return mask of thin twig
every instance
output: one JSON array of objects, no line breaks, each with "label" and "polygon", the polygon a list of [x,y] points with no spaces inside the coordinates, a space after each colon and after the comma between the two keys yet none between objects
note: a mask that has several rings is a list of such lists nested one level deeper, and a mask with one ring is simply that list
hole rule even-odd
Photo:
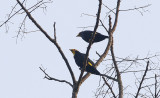
[{"label": "thin twig", "polygon": [[0,26],[1,27],[5,24],[14,16],[23,9],[19,9],[19,10],[14,13],[14,14],[9,17],[8,18],[7,20],[3,22]]},{"label": "thin twig", "polygon": [[157,96],[157,75],[155,73],[155,98],[159,98]]},{"label": "thin twig", "polygon": [[56,34],[56,26],[55,28],[56,23],[55,21],[53,26],[54,28],[54,37],[55,41],[57,41]]},{"label": "thin twig", "polygon": [[103,6],[104,6],[109,10],[109,14],[111,12],[115,14],[117,14],[112,10],[115,10],[115,7],[114,9],[110,9],[107,5],[103,4]]},{"label": "thin twig", "polygon": [[106,85],[107,85],[111,92],[114,98],[116,98],[116,94],[115,96],[114,92],[112,88],[107,82],[104,77],[102,77]]},{"label": "thin twig", "polygon": [[144,6],[138,7],[132,8],[132,9],[120,10],[118,11],[129,11],[141,9],[151,6],[151,4],[149,4]]},{"label": "thin twig", "polygon": [[100,21],[103,27],[106,31],[107,32],[109,33],[108,29],[107,29],[101,20]]},{"label": "thin twig", "polygon": [[45,77],[43,77],[49,80],[52,80],[60,82],[63,82],[69,84],[73,89],[73,85],[69,82],[65,80],[60,80],[52,77],[48,75],[45,71],[46,70],[44,70],[40,67],[39,67],[41,71],[45,74]]},{"label": "thin twig", "polygon": [[[146,70],[132,70],[134,71],[130,70],[132,71],[123,71],[119,73],[129,73],[142,72]],[[160,69],[152,69],[148,69],[148,71],[152,71],[153,70],[153,71],[158,70],[160,70]]]},{"label": "thin twig", "polygon": [[141,89],[142,84],[145,78],[147,71],[148,71],[149,61],[147,63],[146,69],[143,76],[141,82],[140,80],[140,84],[137,92],[135,98],[138,98],[139,93]]}]

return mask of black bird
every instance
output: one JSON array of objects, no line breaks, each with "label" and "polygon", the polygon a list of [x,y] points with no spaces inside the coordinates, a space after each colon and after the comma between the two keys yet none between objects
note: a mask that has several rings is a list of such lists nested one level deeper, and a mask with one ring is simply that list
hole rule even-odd
[{"label": "black bird", "polygon": [[[117,79],[111,77],[104,74],[102,74],[94,67],[95,65],[93,61],[91,61],[88,57],[87,64],[85,71],[89,72],[89,73],[97,75],[104,76],[115,81],[117,81]],[[85,56],[85,54],[79,52],[79,51],[75,49],[71,49],[69,50],[73,53],[75,61],[79,68],[82,69],[83,67],[84,60]]]},{"label": "black bird", "polygon": [[[85,56],[85,54],[79,52],[78,50],[74,49],[70,49],[74,56],[75,61],[79,68],[82,69],[83,67],[84,60]],[[92,62],[89,58],[88,58],[86,69],[86,71],[96,75],[100,75],[100,73],[94,66],[93,60]]]},{"label": "black bird", "polygon": [[[78,34],[77,37],[80,37],[84,40],[89,43],[90,40],[92,36],[93,32],[94,31],[87,30],[85,31],[83,31]],[[103,40],[107,38],[109,38],[109,37],[101,34],[97,32],[96,31],[95,37],[93,43],[102,41]]]}]

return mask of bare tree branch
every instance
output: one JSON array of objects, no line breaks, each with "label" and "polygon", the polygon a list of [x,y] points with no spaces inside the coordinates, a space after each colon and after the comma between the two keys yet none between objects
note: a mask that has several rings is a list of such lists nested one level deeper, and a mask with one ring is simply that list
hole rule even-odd
[{"label": "bare tree branch", "polygon": [[54,28],[54,37],[55,41],[57,41],[56,34],[56,26],[55,28],[56,23],[55,21],[53,26]]},{"label": "bare tree branch", "polygon": [[107,77],[107,78],[117,82],[118,80],[112,77],[105,74],[101,74],[102,77]]},{"label": "bare tree branch", "polygon": [[95,37],[95,34],[98,27],[100,16],[101,10],[102,0],[99,0],[99,5],[97,15],[96,23],[94,28],[94,32],[92,36],[88,46],[87,49],[84,61],[84,63],[85,67],[84,65],[81,71],[81,73],[78,80],[77,86],[79,86],[82,79],[83,74],[86,67],[87,62],[89,54],[89,50],[90,50],[92,44]]},{"label": "bare tree branch", "polygon": [[40,31],[53,43],[54,43],[55,47],[56,46],[60,53],[67,66],[68,69],[71,75],[73,82],[74,84],[76,82],[74,74],[67,59],[64,54],[57,42],[56,43],[55,39],[52,39],[44,29],[38,24],[28,11],[22,4],[19,0],[17,0],[18,3],[21,7],[26,13],[29,18]]},{"label": "bare tree branch", "polygon": [[116,12],[115,17],[114,26],[113,24],[112,32],[114,32],[116,28],[118,21],[119,12],[120,4],[121,0],[117,0]]},{"label": "bare tree branch", "polygon": [[[126,72],[123,71],[119,73],[133,73],[134,71],[134,73],[138,72],[142,72],[146,70],[134,70],[132,71],[124,71]],[[148,69],[148,71],[152,71],[153,70],[153,71],[158,70],[160,70],[160,69],[152,69]],[[153,77],[152,76],[152,78],[153,78]]]},{"label": "bare tree branch", "polygon": [[[17,2],[12,9],[8,16],[8,19],[1,24],[0,27],[1,27],[5,24],[12,18],[16,15],[18,14],[22,14],[26,12],[25,11],[20,13],[21,10],[22,12],[22,8],[18,9],[20,10],[15,11],[13,10],[17,8],[15,7],[19,4]],[[44,0],[42,0],[40,1],[34,5],[27,9],[28,10],[32,10],[30,12],[34,11],[35,9],[39,7],[43,4],[47,3],[49,2],[41,2]],[[23,0],[22,4],[26,1],[24,0]],[[13,14],[13,12],[14,12],[14,13]]]},{"label": "bare tree branch", "polygon": [[73,89],[73,85],[69,82],[65,80],[60,80],[52,77],[48,75],[45,71],[45,70],[40,67],[39,67],[41,71],[45,74],[45,77],[43,77],[49,80],[52,80],[60,82],[63,82],[69,84]]},{"label": "bare tree branch", "polygon": [[119,89],[119,98],[123,98],[123,86],[120,72],[119,71],[119,67],[118,69],[117,63],[115,59],[113,47],[113,45],[112,43],[111,49],[111,53],[113,62],[116,70],[118,83]]},{"label": "bare tree branch", "polygon": [[[101,63],[108,53],[109,50],[111,46],[112,42],[113,38],[112,40],[113,32],[115,31],[118,20],[119,9],[120,5],[120,0],[118,0],[117,3],[116,17],[115,18],[114,26],[111,30],[111,26],[109,29],[109,40],[106,48],[104,52],[98,60],[95,65],[96,68],[100,63]],[[82,82],[84,82],[90,75],[90,73],[86,73],[88,74],[84,75],[83,79],[82,77]],[[111,18],[108,19],[111,20]],[[109,17],[110,17],[110,16],[109,15]]]},{"label": "bare tree branch", "polygon": [[149,61],[147,63],[146,69],[143,76],[141,82],[140,80],[140,84],[137,92],[135,98],[138,98],[139,93],[141,89],[142,84],[146,75],[147,71],[148,71]]},{"label": "bare tree branch", "polygon": [[112,88],[107,82],[104,77],[102,77],[106,85],[107,85],[111,92],[114,98],[116,98],[116,94],[115,96],[114,92]]},{"label": "bare tree branch", "polygon": [[23,35],[19,34],[21,33],[19,32],[25,32],[25,30],[23,31],[22,28],[24,27],[25,28],[25,23],[27,16],[28,15],[26,15],[23,20],[19,27],[19,29],[16,36],[15,35],[16,39],[16,43],[17,43],[19,35],[21,35],[22,37],[21,38],[22,40],[24,33],[23,34]]},{"label": "bare tree branch", "polygon": [[103,4],[103,6],[105,6],[110,12],[107,13],[113,12],[111,13],[117,14],[113,11],[115,8],[114,9],[110,9],[107,5]]},{"label": "bare tree branch", "polygon": [[157,92],[157,75],[155,73],[155,93],[154,97],[157,98],[158,98],[157,95],[158,97]]},{"label": "bare tree branch", "polygon": [[54,39],[51,38],[47,33],[35,20],[28,11],[21,3],[19,0],[17,0],[17,1],[21,7],[26,13],[29,18],[37,27],[38,28],[39,28],[42,33],[52,42],[54,43]]},{"label": "bare tree branch", "polygon": [[109,32],[107,28],[105,26],[101,20],[100,21],[103,27],[106,31],[106,33],[107,31],[109,35]]},{"label": "bare tree branch", "polygon": [[120,10],[118,11],[129,11],[141,9],[151,6],[151,4],[149,4],[144,6],[138,7],[132,8],[132,9]]},{"label": "bare tree branch", "polygon": [[[102,55],[100,55],[97,53],[99,57],[99,58],[95,64],[95,67],[99,66],[99,64],[103,61],[105,61],[109,60],[106,65],[107,67],[104,73],[106,74],[101,75],[104,81],[102,87],[98,89],[98,90],[95,96],[98,98],[98,95],[102,95],[102,98],[107,98],[105,97],[114,98],[118,98],[116,97],[122,98],[126,94],[133,95],[124,91],[122,83],[121,74],[124,73],[134,74],[137,80],[134,84],[138,87],[135,98],[140,97],[153,97],[157,98],[160,97],[159,93],[160,93],[159,85],[160,87],[159,81],[156,81],[159,79],[160,75],[156,73],[160,68],[159,69],[159,64],[151,60],[151,58],[153,58],[157,57],[157,55],[153,56],[148,56],[144,58],[137,58],[139,57],[133,59],[129,56],[125,58],[116,57],[114,53],[113,41],[113,34],[116,29],[118,21],[119,12],[122,11],[129,11],[136,10],[143,14],[141,11],[146,11],[143,9],[150,6],[150,4],[140,7],[136,7],[132,9],[130,9],[120,10],[120,4],[121,0],[117,0],[116,7],[112,9],[102,3],[102,0],[99,0],[99,4],[97,14],[94,16],[95,15],[84,14],[83,12],[83,15],[88,15],[88,16],[96,17],[96,21],[94,28],[94,33],[90,41],[86,51],[86,57],[85,55],[84,65],[79,76],[78,81],[75,78],[74,74],[70,65],[68,61],[61,48],[57,42],[56,31],[56,24],[54,21],[53,27],[54,31],[53,38],[49,34],[49,33],[45,31],[37,21],[32,17],[31,13],[37,9],[37,8],[41,8],[45,11],[47,6],[46,7],[44,0],[36,1],[39,2],[30,7],[26,8],[26,0],[22,2],[19,1],[21,0],[17,0],[17,4],[12,7],[12,9],[9,15],[8,14],[7,20],[0,24],[0,27],[4,25],[8,26],[7,22],[10,22],[10,19],[17,14],[26,14],[24,19],[23,20],[20,24],[17,36],[16,35],[17,39],[20,34],[21,36],[21,31],[24,35],[27,31],[25,27],[25,24],[26,18],[29,18],[34,24],[38,29],[38,31],[41,31],[47,38],[49,40],[55,45],[62,57],[70,73],[73,83],[67,81],[54,78],[50,76],[46,73],[46,70],[39,67],[40,69],[44,74],[46,79],[51,80],[57,81],[63,83],[65,83],[71,86],[73,90],[72,93],[72,98],[77,98],[77,95],[81,84],[92,74],[88,73],[84,75],[83,76],[87,62],[87,61],[92,44],[93,41],[95,36],[95,32],[96,32],[98,27],[101,26],[105,29],[106,32],[108,32],[109,38],[108,43],[106,43],[106,48]],[[104,17],[106,18],[106,16],[109,16],[109,26],[105,26],[101,20],[100,18],[102,5],[103,6],[105,7],[109,10],[108,14]],[[115,85],[117,86],[117,84],[115,84],[118,79],[118,84],[119,90],[119,94],[117,93],[118,91],[116,90],[115,89]],[[150,80],[155,80],[155,82],[146,84],[145,83],[147,79]],[[146,77],[147,71],[148,73],[157,74],[154,76]],[[145,67],[144,66],[144,61],[146,65],[146,61],[148,61],[147,64],[146,69],[142,70],[141,68]],[[140,72],[144,73],[142,77],[138,77],[136,74],[140,75],[139,74],[138,72]],[[105,56],[107,55],[110,57],[105,60],[104,60]],[[131,70],[131,68],[135,68],[136,67],[140,67],[135,70]],[[21,7],[16,10],[18,3]],[[113,21],[111,15],[115,15],[115,17]],[[140,93],[140,89],[142,93],[142,91],[146,91],[144,94]],[[102,76],[108,76],[107,80]],[[107,53],[110,51],[109,50],[111,51],[111,55]],[[114,81],[110,81],[110,79],[116,80]],[[148,66],[152,64],[155,66]],[[134,66],[132,65],[137,65],[136,64],[140,66]],[[123,96],[123,92],[125,92],[124,95]],[[36,32],[34,31],[29,31],[32,32]],[[130,85],[126,87],[126,88],[130,86],[131,87]],[[112,20],[113,22],[113,26],[112,24]],[[99,22],[101,23],[99,26]],[[117,91],[115,93],[114,90]],[[114,76],[114,78],[111,77]],[[104,85],[106,84],[107,86]]]},{"label": "bare tree branch", "polygon": [[[113,36],[111,32],[109,36],[109,42],[108,40],[107,46],[104,52],[101,56],[97,61],[95,64],[95,68],[96,67],[101,63],[108,53],[109,50],[111,46],[112,40],[112,36]],[[84,75],[82,79],[82,83],[83,82],[92,74],[88,73]]]},{"label": "bare tree branch", "polygon": [[[113,48],[113,37],[112,39],[111,52],[113,62],[116,70],[118,82],[119,90],[119,98],[123,98],[123,87],[120,73],[118,68],[117,63],[115,59]],[[112,29],[109,30],[109,31],[114,32],[116,28],[118,22],[118,18],[120,5],[121,0],[117,0],[117,4],[115,17],[115,21]],[[111,28],[111,22],[110,20],[109,27]]]},{"label": "bare tree branch", "polygon": [[17,11],[12,15],[10,16],[9,14],[10,18],[9,16],[8,19],[1,24],[0,27],[1,27],[5,24],[14,16],[23,9],[20,9]]}]

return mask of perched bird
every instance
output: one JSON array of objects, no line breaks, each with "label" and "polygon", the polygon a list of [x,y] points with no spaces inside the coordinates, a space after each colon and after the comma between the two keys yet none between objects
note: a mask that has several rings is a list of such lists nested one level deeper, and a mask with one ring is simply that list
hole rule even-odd
[{"label": "perched bird", "polygon": [[[85,71],[90,73],[93,74],[97,75],[104,76],[115,81],[117,81],[117,79],[111,77],[104,74],[102,74],[94,67],[95,65],[93,61],[91,61],[88,57],[87,64]],[[71,49],[69,50],[73,53],[75,61],[79,68],[82,69],[83,67],[84,60],[85,56],[85,54],[79,52],[79,51],[75,49]]]},{"label": "perched bird", "polygon": [[[77,37],[80,37],[84,40],[89,43],[90,40],[92,36],[93,32],[94,31],[87,30],[85,31],[83,31],[78,34]],[[101,34],[97,32],[96,31],[95,37],[93,41],[93,43],[102,41],[103,40],[107,38],[109,38],[109,37]]]},{"label": "perched bird", "polygon": [[[79,52],[79,51],[75,49],[71,49],[69,50],[73,53],[75,61],[79,68],[82,69],[83,67],[84,60],[85,56],[85,54]],[[88,57],[88,59],[86,69],[86,71],[96,75],[100,75],[100,73],[94,66],[93,60],[92,62]]]}]

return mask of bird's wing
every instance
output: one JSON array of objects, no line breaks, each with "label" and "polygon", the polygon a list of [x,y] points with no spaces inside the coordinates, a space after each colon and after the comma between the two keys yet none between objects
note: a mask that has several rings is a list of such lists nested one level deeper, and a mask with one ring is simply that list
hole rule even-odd
[{"label": "bird's wing", "polygon": [[[87,64],[88,63],[87,65],[94,66],[95,65],[93,61],[88,58]],[[82,58],[85,58],[85,54],[81,54]],[[83,61],[84,61],[84,60],[83,59]]]},{"label": "bird's wing", "polygon": [[94,66],[93,65],[92,63],[88,61],[88,65],[90,66]]},{"label": "bird's wing", "polygon": [[95,65],[93,61],[88,58],[88,65],[93,66]]}]

